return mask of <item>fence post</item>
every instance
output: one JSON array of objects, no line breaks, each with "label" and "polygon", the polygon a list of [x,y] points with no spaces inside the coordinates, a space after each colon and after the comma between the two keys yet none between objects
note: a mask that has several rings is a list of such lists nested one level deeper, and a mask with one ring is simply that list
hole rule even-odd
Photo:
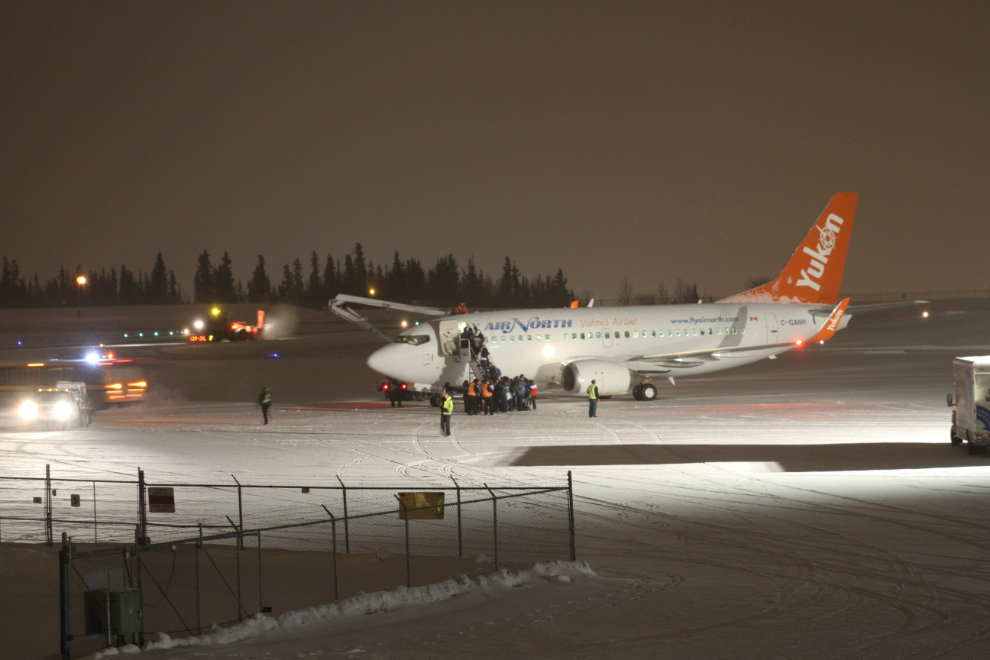
[{"label": "fence post", "polygon": [[70,660],[71,656],[70,637],[70,606],[68,574],[68,569],[71,556],[71,547],[69,538],[63,532],[62,547],[59,552],[60,609],[60,650],[63,660]]},{"label": "fence post", "polygon": [[[143,646],[145,642],[144,636],[145,616],[144,617],[145,604],[143,588],[143,575],[142,566],[143,562],[141,558],[143,543],[136,543],[134,548],[136,563],[137,584],[139,592],[139,597],[141,605],[139,612],[140,627],[138,641],[138,646]],[[142,484],[143,486],[143,472],[139,471]],[[139,535],[142,531],[142,526],[138,524],[138,529]]]},{"label": "fence post", "polygon": [[450,477],[455,484],[457,496],[457,520],[458,542],[458,556],[463,558],[462,530],[461,507],[461,494],[459,485],[453,477]]},{"label": "fence post", "polygon": [[202,538],[203,536],[202,524],[200,521],[198,525],[199,531],[199,539],[195,546],[195,577],[196,599],[196,617],[197,635],[202,635],[201,614],[201,593],[200,572],[199,555],[203,542]]},{"label": "fence post", "polygon": [[338,576],[337,549],[336,530],[336,518],[325,505],[321,505],[331,518],[332,536],[333,567],[334,575],[334,599],[339,601]]},{"label": "fence post", "polygon": [[493,508],[493,529],[494,551],[494,562],[496,570],[499,570],[498,547],[498,537],[497,514],[497,498],[492,490],[484,483],[485,487],[492,496]]},{"label": "fence post", "polygon": [[399,507],[400,516],[404,519],[405,525],[405,544],[406,558],[407,580],[407,587],[411,587],[411,575],[410,552],[409,519],[408,511],[407,508],[398,495],[395,496],[399,503]]},{"label": "fence post", "polygon": [[46,486],[44,511],[45,519],[45,533],[47,546],[53,546],[53,532],[52,509],[52,494],[50,470],[50,464],[46,464],[46,478],[45,482]]},{"label": "fence post", "polygon": [[260,613],[264,610],[263,601],[262,569],[262,545],[261,532],[260,529],[257,533],[258,564],[258,572],[259,612]]},{"label": "fence post", "polygon": [[576,561],[575,528],[573,497],[573,491],[572,472],[568,470],[568,505],[569,527],[570,557],[571,561]]},{"label": "fence post", "polygon": [[242,561],[241,552],[243,541],[242,531],[238,527],[236,539],[236,556],[237,578],[238,619],[239,621],[243,621],[243,616],[244,612],[242,592]]},{"label": "fence post", "polygon": [[349,529],[348,518],[347,495],[346,487],[338,475],[336,477],[342,488],[343,498],[343,503],[345,543],[345,553],[349,555]]},{"label": "fence post", "polygon": [[94,545],[98,544],[98,528],[96,490],[96,482],[94,479],[93,484],[93,498],[94,520]]},{"label": "fence post", "polygon": [[139,468],[138,473],[139,505],[139,537],[138,544],[144,545],[147,535],[147,522],[146,513],[145,490],[145,480],[144,471]]},{"label": "fence post", "polygon": [[[231,475],[237,484],[238,500],[238,510],[239,518],[238,527],[241,531],[244,529],[243,520],[242,495],[242,487],[235,475]],[[243,536],[241,536],[239,541],[241,550],[243,550]]]}]

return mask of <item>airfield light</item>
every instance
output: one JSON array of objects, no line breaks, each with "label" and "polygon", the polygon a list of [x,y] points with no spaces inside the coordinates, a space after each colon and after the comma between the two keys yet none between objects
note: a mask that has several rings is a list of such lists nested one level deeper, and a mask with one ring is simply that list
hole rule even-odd
[{"label": "airfield light", "polygon": [[194,322],[194,326],[197,330],[201,330],[204,326],[204,322],[202,320],[198,319]]},{"label": "airfield light", "polygon": [[548,345],[544,348],[543,352],[546,357],[549,358],[553,356],[555,351],[554,350],[553,346],[549,345]]},{"label": "airfield light", "polygon": [[211,311],[212,315],[216,316],[219,315],[220,311],[219,308],[214,307]]},{"label": "airfield light", "polygon": [[156,338],[159,334],[156,330],[154,333],[154,336],[156,336]]},{"label": "airfield light", "polygon": [[407,321],[403,320],[402,322],[401,320],[401,327],[406,328],[408,324]]},{"label": "airfield light", "polygon": [[419,321],[416,321],[415,324],[417,326],[419,325]]},{"label": "airfield light", "polygon": [[139,333],[139,337],[143,337],[143,333]]},{"label": "airfield light", "polygon": [[928,311],[924,311],[922,315],[924,317],[922,318],[927,318],[929,316],[929,312]]},{"label": "airfield light", "polygon": [[115,358],[114,357],[113,353],[108,353],[107,358],[111,359]]},{"label": "airfield light", "polygon": [[123,334],[124,338],[128,338],[128,334],[126,333]]},{"label": "airfield light", "polygon": [[90,352],[85,356],[86,361],[91,364],[95,364],[99,361],[99,357],[98,353],[94,352]]},{"label": "airfield light", "polygon": [[21,346],[22,345],[22,341],[20,340],[18,340],[17,343],[18,346]]},{"label": "airfield light", "polygon": [[87,280],[85,276],[81,275],[76,278],[76,281],[79,286],[83,286],[86,284]]}]

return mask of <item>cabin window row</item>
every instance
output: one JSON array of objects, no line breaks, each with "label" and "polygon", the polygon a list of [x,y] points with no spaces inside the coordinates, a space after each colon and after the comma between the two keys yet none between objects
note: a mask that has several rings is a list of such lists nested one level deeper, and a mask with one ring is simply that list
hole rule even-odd
[{"label": "cabin window row", "polygon": [[[615,339],[626,338],[655,338],[708,335],[732,335],[745,334],[745,328],[727,327],[727,328],[689,329],[638,331],[604,331],[581,333],[563,333],[563,340],[603,339],[611,339],[613,334]],[[501,343],[511,342],[534,341],[534,335],[503,335],[495,339]],[[551,334],[536,334],[535,340],[539,342],[551,340]]]}]

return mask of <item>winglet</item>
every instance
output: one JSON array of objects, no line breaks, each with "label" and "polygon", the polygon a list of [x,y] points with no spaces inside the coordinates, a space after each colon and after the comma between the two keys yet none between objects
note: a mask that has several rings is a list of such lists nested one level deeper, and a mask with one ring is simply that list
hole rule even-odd
[{"label": "winglet", "polygon": [[823,343],[831,338],[837,331],[842,318],[851,298],[847,297],[838,304],[826,320],[818,333],[808,341],[812,343],[818,342]]}]

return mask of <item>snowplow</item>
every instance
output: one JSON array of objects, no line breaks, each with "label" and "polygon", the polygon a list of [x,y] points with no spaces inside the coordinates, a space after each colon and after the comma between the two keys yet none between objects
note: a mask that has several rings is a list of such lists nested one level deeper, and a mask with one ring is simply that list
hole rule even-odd
[{"label": "snowplow", "polygon": [[257,324],[253,325],[240,321],[229,321],[227,312],[217,307],[213,307],[207,320],[197,319],[193,324],[193,330],[189,334],[189,341],[193,343],[224,341],[240,341],[261,339],[264,333],[265,323],[265,313],[262,309],[257,311]]}]

